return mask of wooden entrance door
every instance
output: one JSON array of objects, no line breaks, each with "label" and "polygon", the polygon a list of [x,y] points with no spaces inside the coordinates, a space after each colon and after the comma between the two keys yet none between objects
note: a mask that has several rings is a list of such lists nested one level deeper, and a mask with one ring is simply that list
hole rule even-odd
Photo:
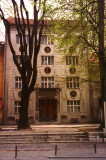
[{"label": "wooden entrance door", "polygon": [[56,121],[57,119],[57,104],[55,102],[51,101],[45,101],[45,102],[41,100],[40,102],[39,111],[39,120],[40,122],[51,121]]}]

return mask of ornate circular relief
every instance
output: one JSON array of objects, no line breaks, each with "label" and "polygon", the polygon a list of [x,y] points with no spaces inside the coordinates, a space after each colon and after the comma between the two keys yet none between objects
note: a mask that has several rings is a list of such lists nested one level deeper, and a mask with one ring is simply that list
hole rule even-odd
[{"label": "ornate circular relief", "polygon": [[76,72],[76,68],[75,67],[71,67],[69,70],[71,74],[72,72],[72,74]]},{"label": "ornate circular relief", "polygon": [[70,94],[71,97],[76,97],[77,96],[77,92],[75,91],[71,91]]},{"label": "ornate circular relief", "polygon": [[45,71],[45,73],[49,74],[51,71],[52,70],[48,67],[46,67],[44,71]]},{"label": "ornate circular relief", "polygon": [[18,94],[18,95],[21,99],[22,91],[19,91]]},{"label": "ornate circular relief", "polygon": [[47,53],[49,53],[51,50],[51,48],[49,47],[45,47],[44,51]]}]

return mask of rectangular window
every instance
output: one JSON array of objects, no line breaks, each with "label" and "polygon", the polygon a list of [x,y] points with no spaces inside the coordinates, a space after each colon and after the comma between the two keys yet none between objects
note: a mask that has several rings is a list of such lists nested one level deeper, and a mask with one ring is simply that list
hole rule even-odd
[{"label": "rectangular window", "polygon": [[26,35],[26,43],[29,44],[29,37],[30,36]]},{"label": "rectangular window", "polygon": [[41,87],[44,88],[54,88],[54,77],[41,77]]},{"label": "rectangular window", "polygon": [[77,77],[66,77],[66,87],[69,88],[79,88],[79,77],[75,76]]},{"label": "rectangular window", "polygon": [[47,44],[47,36],[46,35],[42,35],[41,40],[41,44]]},{"label": "rectangular window", "polygon": [[[16,55],[16,58],[19,64],[22,64],[21,57],[20,55]],[[23,56],[24,61],[25,63],[25,57],[26,57],[26,62],[28,60],[29,56],[25,56]]]},{"label": "rectangular window", "polygon": [[41,40],[41,44],[48,44],[53,45],[54,43],[51,37],[50,37],[46,35],[42,35]]},{"label": "rectangular window", "polygon": [[19,109],[21,106],[21,102],[19,101],[14,101],[14,112],[15,114],[19,114]]},{"label": "rectangular window", "polygon": [[66,56],[66,65],[78,65],[78,56]]},{"label": "rectangular window", "polygon": [[80,111],[80,100],[75,100],[71,101],[73,100],[68,100],[67,103],[67,110],[69,113],[73,113],[74,112],[75,113],[79,113]]},{"label": "rectangular window", "polygon": [[18,34],[16,34],[16,43],[19,44],[20,43],[20,39]]},{"label": "rectangular window", "polygon": [[[20,38],[18,34],[16,34],[16,43],[19,44],[20,42]],[[29,44],[29,36],[27,35],[25,35],[26,43]]]},{"label": "rectangular window", "polygon": [[16,55],[16,58],[19,64],[22,64],[21,60],[21,56],[20,55]]},{"label": "rectangular window", "polygon": [[22,88],[22,84],[21,77],[19,76],[15,76],[15,88]]},{"label": "rectangular window", "polygon": [[54,56],[41,56],[41,65],[54,65]]}]

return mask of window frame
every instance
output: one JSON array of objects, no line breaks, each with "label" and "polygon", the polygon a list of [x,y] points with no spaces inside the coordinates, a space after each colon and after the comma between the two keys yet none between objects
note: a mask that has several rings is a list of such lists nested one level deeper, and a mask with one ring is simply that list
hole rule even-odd
[{"label": "window frame", "polygon": [[15,100],[14,103],[14,114],[19,114],[19,110],[21,106],[21,101],[19,101]]},{"label": "window frame", "polygon": [[66,65],[74,65],[75,66],[79,64],[79,61],[78,56],[66,56]]},{"label": "window frame", "polygon": [[[54,45],[54,43],[52,39],[52,38],[47,35],[42,35],[41,40],[41,44],[43,44]],[[53,34],[52,36],[54,37]]]},{"label": "window frame", "polygon": [[21,57],[21,55],[16,55],[17,62],[20,64],[22,64]]},{"label": "window frame", "polygon": [[66,77],[66,87],[67,89],[74,88],[80,88],[80,86],[79,77],[77,76],[73,76],[75,77]]},{"label": "window frame", "polygon": [[27,35],[25,35],[26,43],[29,44],[29,36]]},{"label": "window frame", "polygon": [[41,56],[41,65],[54,65],[54,56]]},{"label": "window frame", "polygon": [[67,100],[67,112],[70,113],[80,113],[81,112],[80,109],[81,111],[80,101],[81,100]]},{"label": "window frame", "polygon": [[[18,34],[16,34],[16,44],[20,44],[20,38]],[[25,34],[26,44],[29,44],[29,37],[30,36],[26,35]]]},{"label": "window frame", "polygon": [[20,43],[20,39],[18,34],[16,34],[16,44],[19,44]]},{"label": "window frame", "polygon": [[54,77],[41,77],[41,88],[54,88]]},{"label": "window frame", "polygon": [[20,76],[15,76],[15,88],[17,89],[22,88],[22,81]]},{"label": "window frame", "polygon": [[[21,55],[16,55],[17,62],[20,64],[22,64]],[[23,55],[23,59],[25,62],[25,55]],[[27,54],[27,61],[29,57]]]}]

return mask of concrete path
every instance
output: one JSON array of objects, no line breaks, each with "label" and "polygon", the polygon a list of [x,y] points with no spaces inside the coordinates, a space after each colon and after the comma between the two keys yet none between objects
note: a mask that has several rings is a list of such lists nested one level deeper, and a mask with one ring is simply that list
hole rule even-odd
[{"label": "concrete path", "polygon": [[[0,160],[37,160],[42,160],[57,159],[55,160],[62,159],[60,160],[68,159],[72,160],[75,159],[75,160],[79,159],[90,160],[94,159],[104,160],[104,159],[106,160],[106,143],[98,143],[96,147],[96,153],[95,151],[94,144],[92,143],[80,143],[64,144],[60,144],[56,143],[58,144],[44,144],[28,145],[17,145],[17,152],[15,152],[16,145],[4,145],[0,146]],[[57,145],[57,150],[54,149],[56,149],[56,145]]]}]

